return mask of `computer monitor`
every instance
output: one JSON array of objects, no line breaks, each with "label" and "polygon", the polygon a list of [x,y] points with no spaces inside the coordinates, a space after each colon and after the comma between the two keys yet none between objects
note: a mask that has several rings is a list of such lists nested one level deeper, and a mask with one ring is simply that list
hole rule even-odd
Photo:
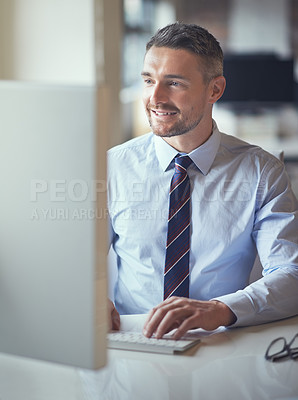
[{"label": "computer monitor", "polygon": [[106,254],[105,151],[105,132],[101,131],[96,122],[97,99],[101,97],[101,88],[46,85],[33,83],[1,81],[0,86],[0,180],[1,184],[0,205],[0,352],[12,354],[85,368],[98,369],[106,363],[107,310]]},{"label": "computer monitor", "polygon": [[224,74],[227,81],[227,85],[224,93],[219,102],[223,102],[232,103],[236,108],[242,106],[247,103],[263,103],[272,105],[286,102],[290,103],[294,101],[294,63],[292,58],[288,59],[281,59],[272,54],[227,54],[224,60]]}]

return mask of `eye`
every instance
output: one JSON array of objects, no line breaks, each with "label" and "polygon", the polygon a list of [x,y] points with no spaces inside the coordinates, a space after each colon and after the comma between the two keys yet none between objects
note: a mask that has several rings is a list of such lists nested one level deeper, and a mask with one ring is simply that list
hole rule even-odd
[{"label": "eye", "polygon": [[171,81],[169,84],[171,85],[169,86],[174,86],[175,87],[181,85],[179,83],[175,81]]},{"label": "eye", "polygon": [[148,78],[144,79],[144,84],[145,84],[149,85],[153,83],[152,79]]}]

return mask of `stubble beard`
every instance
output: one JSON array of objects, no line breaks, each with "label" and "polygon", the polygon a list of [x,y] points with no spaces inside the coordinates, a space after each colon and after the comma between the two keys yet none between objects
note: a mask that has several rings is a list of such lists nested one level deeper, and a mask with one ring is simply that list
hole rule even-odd
[{"label": "stubble beard", "polygon": [[[151,114],[150,116],[150,111],[147,110],[147,115],[148,121],[153,133],[158,136],[163,137],[170,138],[168,137],[180,136],[185,134],[194,129],[198,126],[201,121],[203,116],[201,115],[195,120],[190,120],[187,118],[185,118],[180,121],[176,122],[172,127],[165,131],[163,126],[162,125],[162,124],[157,124],[155,125],[152,121]],[[161,125],[159,129],[158,125]]]}]

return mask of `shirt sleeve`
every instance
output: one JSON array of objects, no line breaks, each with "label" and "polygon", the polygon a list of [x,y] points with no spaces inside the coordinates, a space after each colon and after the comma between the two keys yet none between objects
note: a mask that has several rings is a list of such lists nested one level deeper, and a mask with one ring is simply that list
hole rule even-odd
[{"label": "shirt sleeve", "polygon": [[233,326],[253,325],[285,318],[298,314],[298,222],[297,201],[291,189],[291,185],[283,164],[273,158],[266,164],[262,173],[256,198],[256,207],[254,224],[252,233],[263,268],[263,277],[245,288],[234,293],[215,298],[225,304],[236,314],[237,320]]}]

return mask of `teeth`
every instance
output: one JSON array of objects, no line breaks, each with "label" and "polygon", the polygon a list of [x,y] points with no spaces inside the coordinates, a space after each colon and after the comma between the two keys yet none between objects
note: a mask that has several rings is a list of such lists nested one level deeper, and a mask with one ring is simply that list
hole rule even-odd
[{"label": "teeth", "polygon": [[177,113],[175,112],[167,112],[163,113],[155,111],[156,114],[162,116],[169,115],[173,115]]}]

